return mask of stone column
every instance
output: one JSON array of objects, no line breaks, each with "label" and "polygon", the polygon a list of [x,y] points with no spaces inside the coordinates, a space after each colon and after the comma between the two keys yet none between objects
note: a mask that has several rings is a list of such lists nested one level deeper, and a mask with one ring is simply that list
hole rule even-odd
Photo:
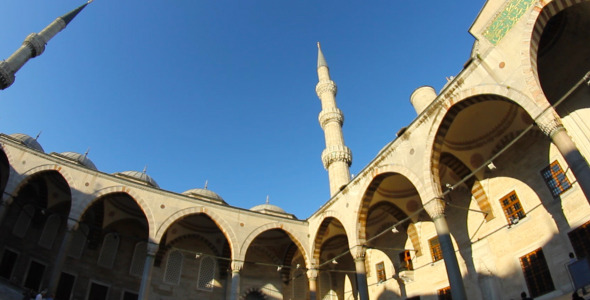
[{"label": "stone column", "polygon": [[151,283],[151,279],[155,257],[159,247],[159,245],[148,241],[147,248],[146,258],[143,271],[138,298],[139,299],[148,299],[150,290],[149,287]]},{"label": "stone column", "polygon": [[67,224],[67,228],[65,234],[63,238],[54,264],[51,271],[51,275],[49,279],[48,288],[49,294],[54,294],[57,289],[57,284],[58,284],[66,257],[69,250],[74,231],[78,229],[78,222],[74,220],[68,219]]},{"label": "stone column", "polygon": [[587,161],[582,155],[571,138],[568,134],[559,117],[553,110],[548,110],[539,117],[536,122],[537,124],[544,134],[548,136],[564,158],[575,177],[588,202],[590,202],[590,169]]},{"label": "stone column", "polygon": [[367,279],[365,261],[366,250],[364,245],[359,245],[355,248],[354,257],[355,268],[356,272],[357,286],[360,300],[369,300]]},{"label": "stone column", "polygon": [[467,299],[461,273],[458,263],[455,250],[453,246],[444,211],[445,207],[445,203],[441,197],[437,197],[425,204],[424,207],[426,211],[433,220],[442,252],[448,278],[450,285],[452,297],[455,300],[467,300]]},{"label": "stone column", "polygon": [[7,213],[9,209],[11,204],[13,203],[14,199],[11,195],[5,194],[3,198],[2,197],[2,201],[0,204],[0,224],[1,226]]},{"label": "stone column", "polygon": [[240,289],[240,273],[243,267],[244,262],[242,261],[234,260],[231,264],[232,273],[231,278],[231,285],[230,300],[237,300],[239,299]]},{"label": "stone column", "polygon": [[308,269],[307,274],[309,282],[309,299],[312,300],[317,300],[317,284],[318,270],[313,268],[312,269]]}]

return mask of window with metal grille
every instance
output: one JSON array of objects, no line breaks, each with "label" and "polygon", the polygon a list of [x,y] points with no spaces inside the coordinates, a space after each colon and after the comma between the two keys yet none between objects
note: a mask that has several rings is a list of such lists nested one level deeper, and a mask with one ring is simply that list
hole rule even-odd
[{"label": "window with metal grille", "polygon": [[571,188],[571,184],[568,179],[566,175],[560,165],[558,161],[553,161],[550,165],[541,171],[541,174],[544,180],[552,194],[554,198],[558,196],[570,188]]},{"label": "window with metal grille", "polygon": [[59,229],[61,225],[61,219],[59,215],[53,213],[47,220],[44,227],[40,238],[38,244],[42,247],[46,249],[50,249],[53,247],[54,241],[58,233]]},{"label": "window with metal grille", "polygon": [[577,258],[580,259],[586,257],[590,257],[590,221],[589,221],[568,233],[569,238]]},{"label": "window with metal grille", "polygon": [[451,291],[450,287],[446,287],[442,289],[440,289],[437,291],[438,297],[439,300],[452,300]]},{"label": "window with metal grille", "polygon": [[90,231],[88,225],[84,224],[79,224],[78,229],[71,234],[73,234],[71,244],[69,251],[69,256],[79,259],[81,256],[86,246],[87,238]]},{"label": "window with metal grille", "polygon": [[404,250],[403,252],[399,253],[399,257],[401,264],[401,266],[400,271],[413,270],[413,265],[410,252],[409,250]]},{"label": "window with metal grille", "polygon": [[147,255],[147,243],[145,242],[140,242],[136,244],[133,255],[130,268],[130,274],[136,276],[140,277],[143,275],[143,271],[145,262]]},{"label": "window with metal grille", "polygon": [[214,280],[216,267],[215,260],[211,257],[206,256],[206,257],[201,258],[199,270],[199,274],[197,288],[200,290],[208,291],[212,291],[214,287]]},{"label": "window with metal grille", "polygon": [[386,274],[383,260],[382,262],[377,263],[375,266],[376,270],[376,274],[377,280],[378,282],[382,282],[386,280]]},{"label": "window with metal grille", "polygon": [[439,261],[439,260],[443,259],[442,251],[438,237],[434,237],[429,240],[429,244],[433,262]]},{"label": "window with metal grille", "polygon": [[118,251],[119,241],[119,237],[117,233],[108,233],[104,238],[100,253],[98,260],[98,265],[107,268],[112,268]]},{"label": "window with metal grille", "polygon": [[521,265],[530,295],[534,298],[545,294],[555,290],[553,282],[541,247],[540,248],[520,258]]},{"label": "window with metal grille", "polygon": [[31,221],[35,213],[35,208],[31,205],[25,205],[19,214],[18,218],[14,225],[12,233],[16,236],[20,238],[24,237],[31,223]]},{"label": "window with metal grille", "polygon": [[509,224],[516,224],[521,219],[525,218],[526,215],[517,195],[515,191],[514,190],[499,200],[501,204],[507,220]]},{"label": "window with metal grille", "polygon": [[181,272],[182,273],[183,256],[181,252],[177,250],[173,250],[168,255],[165,272],[164,277],[164,282],[177,285],[180,283]]}]

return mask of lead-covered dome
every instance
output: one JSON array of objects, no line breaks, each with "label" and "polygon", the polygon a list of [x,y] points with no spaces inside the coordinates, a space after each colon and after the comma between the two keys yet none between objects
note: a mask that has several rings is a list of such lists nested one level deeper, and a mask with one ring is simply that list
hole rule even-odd
[{"label": "lead-covered dome", "polygon": [[27,147],[44,153],[45,152],[41,145],[38,143],[36,139],[28,135],[20,133],[14,133],[16,134],[11,134],[8,136],[19,142]]},{"label": "lead-covered dome", "polygon": [[143,184],[157,188],[161,188],[159,186],[153,178],[148,175],[144,172],[134,171],[126,171],[122,172],[114,173],[115,176],[117,176],[135,181]]},{"label": "lead-covered dome", "polygon": [[182,194],[187,196],[212,202],[220,204],[224,204],[227,205],[227,204],[221,196],[214,192],[206,188],[194,188],[196,189],[191,189],[184,192]]},{"label": "lead-covered dome", "polygon": [[97,170],[97,168],[93,162],[85,155],[75,152],[64,152],[60,153],[53,153],[51,154],[74,162],[75,162],[88,168],[93,170]]},{"label": "lead-covered dome", "polygon": [[269,204],[268,201],[265,204],[257,205],[249,209],[252,211],[254,211],[266,214],[271,215],[295,219],[295,215],[287,213],[286,211],[279,207],[275,205]]}]

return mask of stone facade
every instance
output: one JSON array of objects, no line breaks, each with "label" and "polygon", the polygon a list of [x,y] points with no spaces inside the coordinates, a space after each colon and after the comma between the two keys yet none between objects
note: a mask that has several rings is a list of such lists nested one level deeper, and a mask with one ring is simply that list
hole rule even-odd
[{"label": "stone facade", "polygon": [[[83,155],[46,153],[34,139],[23,135],[0,135],[0,188],[3,192],[0,210],[0,278],[16,286],[37,289],[47,286],[64,299],[349,299],[443,299],[448,292],[455,299],[517,299],[523,290],[537,299],[569,298],[574,289],[569,270],[574,267],[589,268],[585,258],[590,252],[590,169],[585,158],[590,156],[590,112],[588,78],[590,50],[586,46],[590,40],[590,1],[574,0],[535,1],[531,0],[488,0],[470,30],[476,39],[471,57],[462,70],[437,94],[429,88],[421,88],[411,96],[418,116],[357,175],[348,181],[349,154],[328,161],[342,163],[342,170],[330,175],[332,197],[306,220],[299,220],[277,207],[265,205],[249,210],[229,206],[216,194],[203,188],[180,194],[159,189],[153,180],[143,172],[101,173]],[[326,132],[326,145],[345,149],[341,129],[343,115],[335,104],[336,87],[330,88],[325,82],[330,79],[325,59],[320,51],[318,95],[324,105],[319,121]],[[567,254],[576,253],[576,263]]]}]

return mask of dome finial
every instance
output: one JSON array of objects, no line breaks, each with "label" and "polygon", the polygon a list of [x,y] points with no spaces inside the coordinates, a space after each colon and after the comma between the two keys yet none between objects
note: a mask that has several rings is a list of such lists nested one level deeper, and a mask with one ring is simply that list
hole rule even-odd
[{"label": "dome finial", "polygon": [[269,204],[269,195],[267,195],[266,200],[266,204]]},{"label": "dome finial", "polygon": [[144,174],[146,174],[147,170],[147,163],[144,167],[143,171],[141,172]]},{"label": "dome finial", "polygon": [[89,146],[84,154],[84,158],[87,158],[90,148]]},{"label": "dome finial", "polygon": [[204,189],[207,189],[208,187],[208,180],[206,180],[204,187]]},{"label": "dome finial", "polygon": [[43,131],[39,131],[39,132],[35,138],[35,141],[36,139],[37,141],[40,136],[42,132]]}]

